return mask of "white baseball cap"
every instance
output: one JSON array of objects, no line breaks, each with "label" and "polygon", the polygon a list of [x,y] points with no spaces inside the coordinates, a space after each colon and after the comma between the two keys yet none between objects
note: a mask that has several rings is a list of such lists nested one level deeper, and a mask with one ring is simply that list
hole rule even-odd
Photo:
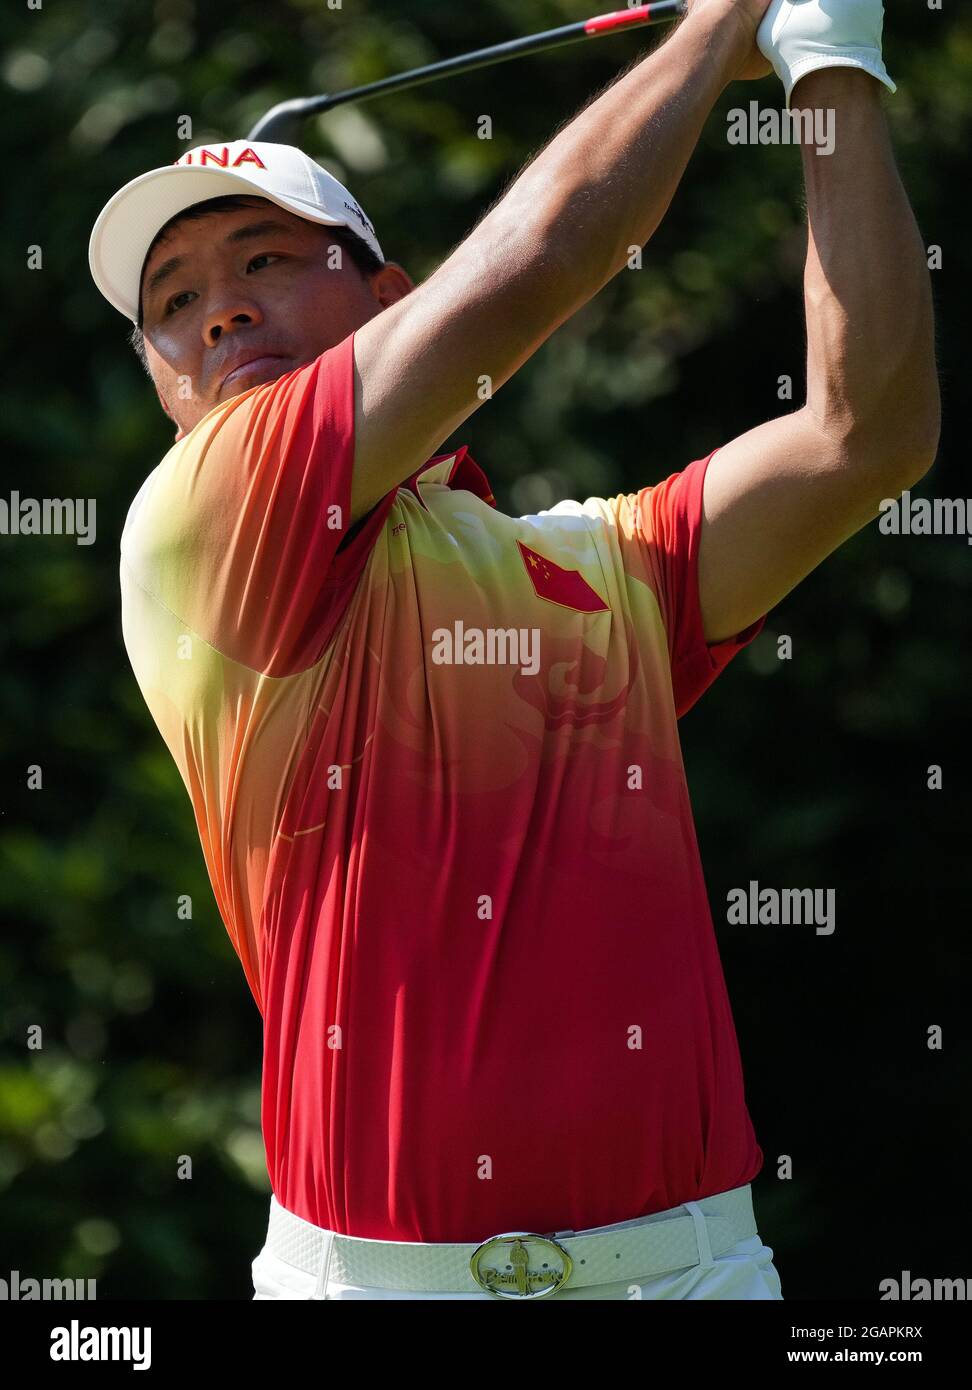
[{"label": "white baseball cap", "polygon": [[349,226],[375,253],[381,261],[385,260],[371,223],[356,200],[340,182],[297,147],[277,143],[240,140],[226,144],[214,143],[193,147],[172,164],[146,172],[123,186],[105,205],[94,224],[89,243],[89,267],[97,287],[114,307],[135,323],[139,322],[140,288],[145,257],[158,232],[173,216],[200,202],[234,193],[264,197],[291,212],[319,224]]}]

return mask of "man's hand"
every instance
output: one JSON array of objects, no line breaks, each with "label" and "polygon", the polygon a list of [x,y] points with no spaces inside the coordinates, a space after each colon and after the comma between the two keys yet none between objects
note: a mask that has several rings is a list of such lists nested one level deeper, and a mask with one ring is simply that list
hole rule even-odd
[{"label": "man's hand", "polygon": [[784,85],[789,109],[794,86],[807,75],[822,68],[853,67],[867,72],[894,92],[896,88],[885,67],[882,52],[883,2],[879,0],[772,0],[757,36],[759,48],[771,62]]},{"label": "man's hand", "polygon": [[690,0],[686,20],[736,28],[738,32],[739,63],[730,80],[752,80],[764,77],[772,71],[772,67],[757,46],[756,37],[760,24],[772,0]]}]

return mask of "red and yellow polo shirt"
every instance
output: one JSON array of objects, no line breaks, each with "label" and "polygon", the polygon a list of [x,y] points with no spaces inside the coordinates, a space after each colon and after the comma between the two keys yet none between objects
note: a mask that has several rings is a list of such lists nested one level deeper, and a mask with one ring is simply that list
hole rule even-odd
[{"label": "red and yellow polo shirt", "polygon": [[467,448],[432,458],[348,535],[354,432],[352,335],[309,364],[220,404],[171,449],[134,497],[121,542],[122,633],[139,686],[187,787],[218,908],[264,1021],[263,1128],[271,1186],[282,1206],[322,1227],[353,1236],[413,1242],[477,1241],[507,1230],[583,1229],[648,1214],[750,1182],[763,1163],[746,1107],[739,1051],[705,891],[676,723],[763,622],[714,647],[703,641],[696,577],[705,459],[633,494],[566,502],[532,516],[504,516]]}]

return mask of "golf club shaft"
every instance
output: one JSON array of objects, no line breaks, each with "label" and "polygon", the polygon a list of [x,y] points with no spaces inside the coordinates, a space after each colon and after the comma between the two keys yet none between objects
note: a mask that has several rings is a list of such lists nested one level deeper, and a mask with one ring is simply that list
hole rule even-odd
[{"label": "golf club shaft", "polygon": [[531,52],[555,47],[617,31],[677,19],[686,9],[684,0],[658,0],[652,3],[612,12],[478,50],[335,94],[293,99],[276,105],[255,124],[248,134],[248,140],[281,141],[285,132],[297,121],[347,102],[367,99],[382,93],[417,86],[444,76],[467,72]]}]

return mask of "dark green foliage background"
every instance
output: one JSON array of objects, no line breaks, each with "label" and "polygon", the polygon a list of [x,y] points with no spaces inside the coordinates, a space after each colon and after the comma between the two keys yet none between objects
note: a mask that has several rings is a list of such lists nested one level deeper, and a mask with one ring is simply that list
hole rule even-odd
[{"label": "dark green foliage background", "polygon": [[[193,141],[239,138],[276,99],[351,85],[588,14],[576,0],[348,0],[335,11],[319,0],[75,1],[7,14],[0,71],[4,102],[3,291],[5,361],[0,383],[5,493],[97,498],[97,544],[84,548],[68,537],[1,537],[0,782],[0,1274],[98,1277],[100,1297],[249,1298],[249,1264],[264,1238],[268,1191],[259,1132],[260,1021],[216,910],[183,785],[143,705],[120,642],[117,543],[132,495],[172,442],[172,430],[126,341],[127,323],[97,294],[86,266],[89,230],[104,201],[130,177],[178,158],[177,117],[192,115]],[[963,537],[884,538],[874,524],[851,541],[769,617],[766,631],[681,725],[703,856],[765,1167],[754,1187],[762,1237],[774,1249],[788,1299],[875,1298],[882,1277],[968,1275],[967,1247],[945,1201],[967,1170],[968,734],[970,552]],[[502,508],[518,514],[569,496],[608,495],[652,483],[779,410],[777,377],[803,378],[802,190],[796,149],[728,147],[724,112],[751,99],[778,101],[775,79],[725,94],[640,273],[621,273],[445,445],[466,442],[493,482]],[[361,197],[386,251],[421,282],[558,126],[655,40],[632,33],[517,62],[334,113],[306,126],[304,146]],[[901,89],[887,110],[926,241],[943,246],[944,268],[934,274],[946,416],[940,459],[920,492],[965,497],[970,242],[966,214],[972,83],[972,17],[955,1],[892,0],[886,56]],[[724,925],[726,891],[753,878],[766,885],[836,888],[837,931]],[[776,660],[777,634],[793,636],[794,659]],[[944,790],[926,790],[928,765],[943,765]],[[43,767],[43,790],[27,791],[28,765]],[[777,1179],[778,1155],[792,1155],[794,1180]],[[43,1027],[43,1050],[26,1050],[27,1028]],[[178,895],[192,895],[193,920],[176,917]],[[944,1028],[944,1050],[929,1051],[926,1030]],[[192,1182],[175,1176],[181,1154],[193,1157]],[[476,138],[481,113],[494,120],[492,141]],[[43,272],[26,268],[31,246],[43,248]]]}]

